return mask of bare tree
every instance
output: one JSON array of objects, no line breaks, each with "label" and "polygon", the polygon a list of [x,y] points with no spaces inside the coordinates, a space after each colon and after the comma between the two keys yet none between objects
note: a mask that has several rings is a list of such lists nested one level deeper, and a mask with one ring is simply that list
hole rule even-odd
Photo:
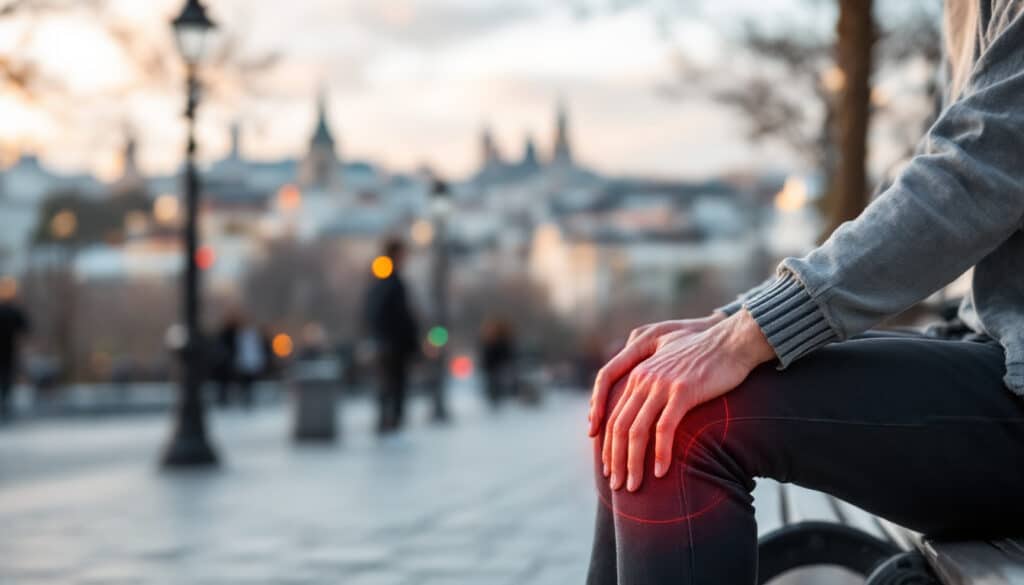
[{"label": "bare tree", "polygon": [[[865,169],[868,132],[872,125],[884,141],[897,143],[898,158],[910,154],[931,114],[938,89],[931,74],[916,87],[906,89],[921,99],[901,98],[901,102],[913,101],[912,107],[896,108],[876,84],[885,75],[903,78],[909,68],[935,69],[941,57],[939,16],[934,2],[916,1],[902,5],[902,13],[885,15],[879,28],[873,23],[871,3],[860,0],[807,1],[803,9],[829,15],[838,8],[836,34],[812,21],[791,19],[786,23],[745,22],[735,42],[739,51],[727,66],[698,67],[682,53],[678,56],[680,79],[660,89],[674,99],[706,94],[741,114],[752,142],[775,140],[802,158],[809,167],[819,172],[828,190],[821,206],[829,221],[829,232],[842,221],[856,215],[866,203],[867,175]],[[859,134],[866,137],[862,146],[857,146]]]},{"label": "bare tree", "polygon": [[841,91],[838,141],[839,161],[831,192],[834,198],[828,215],[829,223],[826,233],[830,233],[842,223],[855,218],[867,206],[868,194],[866,167],[868,127],[870,114],[872,57],[876,36],[872,4],[872,0],[840,0],[836,49],[838,64],[844,82]]}]

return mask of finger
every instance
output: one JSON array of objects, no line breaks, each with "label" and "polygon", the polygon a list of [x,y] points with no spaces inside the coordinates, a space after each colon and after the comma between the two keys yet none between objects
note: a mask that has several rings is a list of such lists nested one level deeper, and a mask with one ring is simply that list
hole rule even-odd
[{"label": "finger", "polygon": [[660,478],[666,475],[671,466],[676,432],[680,423],[688,410],[687,403],[683,398],[681,385],[673,389],[673,395],[662,412],[655,428],[655,476]]},{"label": "finger", "polygon": [[630,428],[627,461],[627,477],[626,486],[628,491],[636,492],[643,480],[646,452],[652,429],[668,400],[668,392],[653,391],[648,396]]},{"label": "finger", "polygon": [[627,340],[627,345],[632,343],[641,336],[650,330],[653,324],[647,324],[638,327],[634,329],[630,334]]},{"label": "finger", "polygon": [[596,378],[592,398],[589,435],[592,437],[598,434],[605,412],[608,396],[612,387],[623,376],[630,372],[637,364],[646,359],[654,352],[646,342],[635,342],[626,347],[601,368]]},{"label": "finger", "polygon": [[629,395],[624,388],[605,426],[605,431],[603,439],[602,448],[603,475],[607,478],[610,474],[611,468],[611,450],[612,430],[617,419],[628,401]]},{"label": "finger", "polygon": [[610,429],[612,437],[611,444],[611,466],[610,486],[612,490],[619,490],[625,482],[630,430],[638,413],[646,401],[647,396],[637,392],[631,395],[625,406],[616,419],[614,426]]}]

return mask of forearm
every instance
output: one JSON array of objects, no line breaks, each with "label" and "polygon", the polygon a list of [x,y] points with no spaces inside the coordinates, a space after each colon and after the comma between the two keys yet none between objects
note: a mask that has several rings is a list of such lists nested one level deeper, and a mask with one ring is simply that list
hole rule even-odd
[{"label": "forearm", "polygon": [[925,137],[920,152],[900,174],[896,181],[855,220],[842,225],[824,244],[803,258],[787,258],[778,269],[780,281],[744,302],[765,333],[784,365],[827,343],[851,337],[904,310],[947,284],[1001,245],[1024,224],[1024,152],[1018,146],[1024,131],[1024,112],[1018,97],[1024,94],[1024,71],[1020,39],[1024,38],[1024,24],[1019,18],[983,54],[964,95],[945,110]]}]

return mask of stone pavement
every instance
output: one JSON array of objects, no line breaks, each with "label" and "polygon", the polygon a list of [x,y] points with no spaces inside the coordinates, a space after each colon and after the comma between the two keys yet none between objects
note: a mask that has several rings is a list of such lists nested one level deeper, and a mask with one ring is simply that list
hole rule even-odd
[{"label": "stone pavement", "polygon": [[595,502],[589,476],[589,445],[585,437],[586,396],[555,394],[539,410],[512,405],[498,413],[488,413],[469,388],[455,389],[456,423],[438,428],[425,423],[424,404],[414,407],[411,428],[400,436],[381,441],[372,435],[370,402],[359,399],[344,405],[342,439],[336,446],[297,446],[289,441],[289,411],[281,405],[263,407],[252,412],[220,411],[211,420],[214,438],[225,464],[215,472],[165,473],[156,468],[157,457],[168,430],[168,416],[158,414],[33,422],[0,428],[0,584],[146,584],[292,583],[369,585],[500,584],[582,584],[586,568]]},{"label": "stone pavement", "polygon": [[[236,584],[457,585],[567,585],[584,583],[596,502],[589,469],[590,445],[585,436],[586,395],[555,392],[539,409],[512,405],[494,414],[482,406],[471,386],[452,391],[456,423],[444,427],[426,424],[426,403],[413,403],[411,427],[401,436],[379,441],[372,433],[373,413],[368,399],[349,400],[341,410],[342,439],[333,446],[297,446],[290,441],[290,410],[281,404],[212,413],[211,430],[224,463],[218,471],[161,473],[155,465],[169,429],[168,413],[46,419],[0,427],[0,585]],[[815,569],[781,579],[777,585],[842,584],[858,582],[834,571]],[[774,497],[757,498],[758,518],[778,514]]]}]

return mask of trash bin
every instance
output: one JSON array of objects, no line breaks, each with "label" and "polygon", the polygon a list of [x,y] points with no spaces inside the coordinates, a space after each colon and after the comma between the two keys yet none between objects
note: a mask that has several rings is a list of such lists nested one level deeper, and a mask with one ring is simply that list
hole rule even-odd
[{"label": "trash bin", "polygon": [[336,412],[336,394],[341,373],[341,368],[338,360],[329,358],[300,360],[293,363],[289,371],[293,392],[294,410],[293,439],[297,441],[333,441],[337,435]]}]

